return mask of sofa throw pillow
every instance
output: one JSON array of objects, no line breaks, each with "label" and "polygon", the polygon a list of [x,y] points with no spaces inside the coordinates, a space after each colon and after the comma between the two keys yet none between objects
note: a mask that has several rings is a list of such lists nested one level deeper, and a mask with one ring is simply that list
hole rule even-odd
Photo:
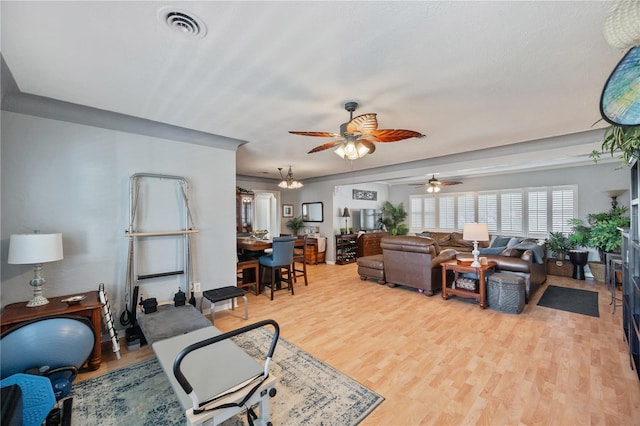
[{"label": "sofa throw pillow", "polygon": [[514,249],[525,250],[532,250],[534,258],[534,262],[538,264],[544,263],[544,254],[545,247],[534,242],[522,242],[513,247]]},{"label": "sofa throw pillow", "polygon": [[501,256],[510,257],[519,257],[522,255],[523,251],[515,248],[505,248],[500,254]]},{"label": "sofa throw pillow", "polygon": [[428,232],[419,232],[421,233],[417,233],[414,235],[421,237],[430,237],[430,233]]},{"label": "sofa throw pillow", "polygon": [[496,236],[491,243],[490,247],[506,247],[510,239],[510,237],[506,237]]}]

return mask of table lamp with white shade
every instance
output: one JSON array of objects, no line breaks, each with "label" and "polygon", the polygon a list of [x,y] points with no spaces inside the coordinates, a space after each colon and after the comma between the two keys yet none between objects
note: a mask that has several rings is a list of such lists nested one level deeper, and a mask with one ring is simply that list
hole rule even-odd
[{"label": "table lamp with white shade", "polygon": [[480,241],[489,241],[488,224],[470,223],[465,223],[463,230],[463,239],[469,241],[473,241],[473,250],[472,252],[474,259],[470,266],[473,267],[481,267],[478,256],[479,256],[478,243]]},{"label": "table lamp with white shade", "polygon": [[45,305],[50,302],[42,295],[42,286],[47,281],[41,276],[42,264],[63,259],[63,253],[62,238],[60,233],[50,234],[45,234],[36,233],[32,234],[15,234],[10,237],[8,260],[9,264],[34,264],[34,277],[29,283],[34,289],[34,297],[28,302],[27,307],[33,307]]}]

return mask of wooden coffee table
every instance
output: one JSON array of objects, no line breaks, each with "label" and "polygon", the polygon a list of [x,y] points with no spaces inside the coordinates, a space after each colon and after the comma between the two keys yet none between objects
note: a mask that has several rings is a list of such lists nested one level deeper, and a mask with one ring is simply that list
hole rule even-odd
[{"label": "wooden coffee table", "polygon": [[[465,298],[472,298],[478,301],[481,309],[485,309],[487,305],[486,300],[486,273],[495,267],[496,263],[491,261],[486,264],[479,267],[473,267],[467,262],[460,262],[456,260],[441,263],[442,269],[442,298],[447,300],[450,294]],[[478,292],[457,287],[447,287],[447,270],[455,271],[454,284],[460,273],[472,273],[477,275],[478,279]]]}]

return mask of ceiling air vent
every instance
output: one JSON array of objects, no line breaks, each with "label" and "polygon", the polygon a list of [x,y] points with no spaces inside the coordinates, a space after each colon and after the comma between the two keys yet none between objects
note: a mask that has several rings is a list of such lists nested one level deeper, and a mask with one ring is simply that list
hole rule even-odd
[{"label": "ceiling air vent", "polygon": [[199,39],[205,36],[207,32],[207,28],[203,21],[198,18],[191,13],[185,10],[177,9],[172,7],[170,8],[161,8],[158,13],[158,18],[173,30],[178,32],[189,38]]}]

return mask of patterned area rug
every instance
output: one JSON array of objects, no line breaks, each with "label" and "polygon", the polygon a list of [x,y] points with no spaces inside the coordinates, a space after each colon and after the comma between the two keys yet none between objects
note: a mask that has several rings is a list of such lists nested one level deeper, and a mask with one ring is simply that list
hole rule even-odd
[{"label": "patterned area rug", "polygon": [[[271,421],[276,425],[357,425],[385,399],[282,338],[278,342],[269,372],[277,378],[277,395],[271,399]],[[72,389],[73,403],[72,425],[184,425],[185,420],[182,408],[156,358],[94,378],[74,384]],[[262,364],[272,338],[272,333],[265,329],[258,329],[234,338],[236,343]],[[226,426],[246,424],[246,415],[239,415],[223,423]]]}]

